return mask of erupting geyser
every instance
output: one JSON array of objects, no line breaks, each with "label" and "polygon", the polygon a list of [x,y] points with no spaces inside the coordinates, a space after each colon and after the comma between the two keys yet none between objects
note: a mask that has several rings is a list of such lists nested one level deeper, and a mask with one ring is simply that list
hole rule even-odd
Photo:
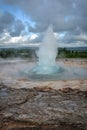
[{"label": "erupting geyser", "polygon": [[33,72],[31,73],[38,74],[54,74],[60,72],[61,68],[61,66],[60,68],[56,62],[56,57],[58,49],[56,48],[58,48],[57,45],[56,39],[55,39],[52,26],[50,26],[47,30],[44,37],[43,41],[40,46],[39,51],[37,53],[38,58],[39,56],[39,61],[35,67],[31,70]]}]

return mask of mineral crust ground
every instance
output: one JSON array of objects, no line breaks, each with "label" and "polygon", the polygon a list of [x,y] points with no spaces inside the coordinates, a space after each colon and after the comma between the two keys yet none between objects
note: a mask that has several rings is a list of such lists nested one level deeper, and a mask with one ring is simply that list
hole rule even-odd
[{"label": "mineral crust ground", "polygon": [[[0,130],[87,130],[87,79],[64,80],[52,81],[35,81],[18,74],[18,72],[24,69],[29,65],[27,64],[31,64],[31,68],[33,66],[32,61],[18,59],[14,60],[7,59],[9,60],[0,60]],[[69,60],[71,59],[65,59],[61,60],[60,58],[59,63],[62,64],[62,63],[66,66],[77,66],[87,68],[87,60],[83,59],[83,60],[79,59],[75,60],[76,59]]]}]

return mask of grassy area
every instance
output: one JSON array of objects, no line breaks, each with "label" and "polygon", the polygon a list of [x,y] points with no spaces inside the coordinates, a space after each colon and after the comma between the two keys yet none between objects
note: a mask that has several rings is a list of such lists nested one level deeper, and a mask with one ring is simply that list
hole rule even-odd
[{"label": "grassy area", "polygon": [[[25,48],[27,49],[1,49],[0,52],[0,58],[9,58],[10,56],[10,58],[14,57],[29,58],[33,58],[37,57],[35,51],[35,49]],[[68,50],[64,48],[60,48],[58,49],[57,58],[87,58],[87,51],[82,51]]]},{"label": "grassy area", "polygon": [[79,51],[75,50],[77,51],[73,50],[68,50],[64,48],[60,48],[58,51],[57,58],[59,57],[60,58],[87,58],[87,51]]},{"label": "grassy area", "polygon": [[31,58],[35,55],[35,51],[30,49],[1,49],[0,52],[0,57],[3,58],[8,58],[11,57],[9,58],[16,57],[27,58]]}]

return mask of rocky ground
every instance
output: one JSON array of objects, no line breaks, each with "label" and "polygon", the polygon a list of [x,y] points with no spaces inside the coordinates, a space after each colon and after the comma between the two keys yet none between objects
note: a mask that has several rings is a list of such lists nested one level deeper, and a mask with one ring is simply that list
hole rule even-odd
[{"label": "rocky ground", "polygon": [[[87,130],[87,81],[86,79],[74,80],[44,81],[35,81],[35,82],[22,77],[9,77],[10,71],[8,74],[3,73],[3,71],[1,71],[0,76],[0,130]],[[65,64],[70,66],[71,65],[83,67],[87,67],[86,65],[87,61],[77,60],[78,61],[72,60],[73,61],[68,60],[64,60]],[[0,65],[0,67],[2,67],[2,69],[0,68],[0,70],[5,69],[8,69],[3,66],[4,65],[3,61]],[[11,72],[15,68],[10,68]]]},{"label": "rocky ground", "polygon": [[87,130],[87,91],[81,91],[78,89],[65,88],[57,90],[51,88],[46,86],[41,88],[40,87],[36,87],[31,89],[27,88],[15,89],[17,88],[10,88],[4,85],[5,84],[0,84],[0,130]]}]

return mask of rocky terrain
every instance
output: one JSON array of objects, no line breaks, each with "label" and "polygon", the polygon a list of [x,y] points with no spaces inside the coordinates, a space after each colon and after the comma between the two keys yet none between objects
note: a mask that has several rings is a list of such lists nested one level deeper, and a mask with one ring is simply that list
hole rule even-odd
[{"label": "rocky terrain", "polygon": [[[27,67],[24,65],[28,63],[24,61],[19,62],[19,61],[16,63],[12,61],[5,61],[5,64],[2,60],[2,62],[0,62],[0,130],[87,130],[87,80],[85,79],[66,80],[52,81],[33,81],[20,75],[13,75],[15,74],[22,68],[24,69]],[[67,66],[78,66],[82,67],[87,68],[87,61],[77,60],[78,61],[72,60],[73,61],[68,60],[60,61],[61,62],[62,62]]]},{"label": "rocky terrain", "polygon": [[2,82],[0,85],[0,130],[87,130],[87,91],[81,91],[78,89],[65,88],[57,90],[51,88],[46,86],[42,87],[43,88],[38,87],[30,88],[32,89],[26,88],[20,88],[18,89],[14,88],[10,88],[5,85]]}]

